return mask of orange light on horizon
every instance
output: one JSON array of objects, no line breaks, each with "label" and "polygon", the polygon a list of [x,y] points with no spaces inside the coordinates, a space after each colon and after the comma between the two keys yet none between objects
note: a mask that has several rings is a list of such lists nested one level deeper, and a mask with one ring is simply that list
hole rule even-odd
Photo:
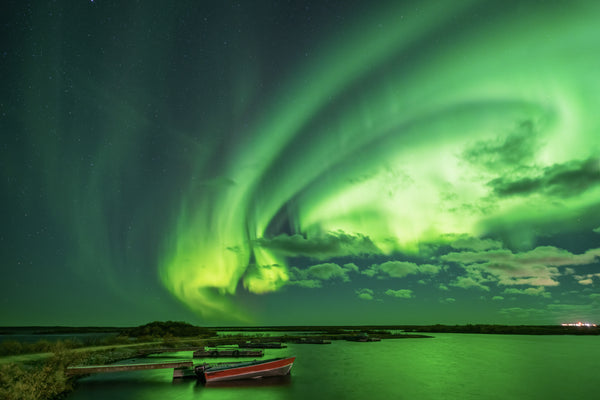
[{"label": "orange light on horizon", "polygon": [[561,326],[569,326],[586,327],[597,327],[597,324],[589,323],[578,322],[576,323],[562,323]]}]

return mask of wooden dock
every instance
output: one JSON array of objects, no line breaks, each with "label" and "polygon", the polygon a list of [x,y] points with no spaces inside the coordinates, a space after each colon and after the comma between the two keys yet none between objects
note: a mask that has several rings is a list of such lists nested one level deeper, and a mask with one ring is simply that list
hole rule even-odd
[{"label": "wooden dock", "polygon": [[[176,362],[146,363],[140,364],[123,364],[101,365],[97,365],[73,367],[69,367],[66,369],[67,375],[77,375],[99,373],[130,371],[157,369],[169,369],[171,368],[175,370],[188,369],[193,369],[193,361],[178,361]],[[177,375],[174,371],[174,376]]]},{"label": "wooden dock", "polygon": [[265,353],[261,350],[227,349],[204,349],[193,352],[193,358],[197,358],[204,357],[202,358],[211,357],[215,357],[213,358],[222,357],[262,357]]}]

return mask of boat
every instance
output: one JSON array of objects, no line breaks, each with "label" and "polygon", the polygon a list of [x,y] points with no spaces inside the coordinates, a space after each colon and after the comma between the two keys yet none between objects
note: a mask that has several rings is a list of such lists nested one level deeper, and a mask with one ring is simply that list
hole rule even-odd
[{"label": "boat", "polygon": [[249,342],[249,341],[239,346],[246,348],[255,348],[274,349],[278,349],[284,348],[288,347],[284,345],[280,342]]},{"label": "boat", "polygon": [[318,338],[299,338],[301,339],[295,341],[294,343],[299,344],[329,344],[333,343],[329,340]]},{"label": "boat", "polygon": [[262,357],[264,354],[263,350],[248,350],[236,348],[220,348],[222,349],[214,348],[205,348],[204,349],[195,351],[193,354],[193,358],[220,357]]},{"label": "boat", "polygon": [[206,363],[199,365],[194,368],[195,373],[202,382],[206,383],[259,378],[275,376],[283,376],[289,374],[294,362],[295,357],[279,358],[265,360],[256,360],[248,362],[209,364]]}]

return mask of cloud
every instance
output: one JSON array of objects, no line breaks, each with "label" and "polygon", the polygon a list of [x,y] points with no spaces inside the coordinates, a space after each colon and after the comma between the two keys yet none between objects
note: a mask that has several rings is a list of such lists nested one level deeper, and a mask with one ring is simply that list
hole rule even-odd
[{"label": "cloud", "polygon": [[438,288],[441,290],[448,291],[449,289],[446,285],[442,284],[439,284]]},{"label": "cloud", "polygon": [[477,288],[481,290],[488,291],[490,291],[489,287],[484,285],[480,282],[476,280],[471,277],[465,276],[459,276],[456,280],[450,283],[451,286],[460,287],[466,289],[473,288]]},{"label": "cloud", "polygon": [[538,135],[535,125],[530,121],[522,121],[514,130],[511,134],[491,140],[477,142],[464,151],[462,155],[463,159],[477,166],[486,168],[491,171],[504,170],[514,168],[532,160],[538,145]]},{"label": "cloud", "polygon": [[456,249],[466,249],[476,251],[483,251],[491,249],[498,249],[503,247],[501,242],[490,239],[481,239],[468,236],[466,235],[451,243],[451,246]]},{"label": "cloud", "polygon": [[504,300],[504,297],[499,295],[495,295],[497,296],[493,296],[492,299],[492,300],[496,301],[499,301]]},{"label": "cloud", "polygon": [[594,278],[600,278],[600,273],[589,273],[591,274],[575,275],[573,276],[576,281],[580,284],[585,285],[589,285],[593,284]]},{"label": "cloud", "polygon": [[[547,308],[551,310],[564,311],[569,311],[579,309],[583,306],[582,305],[572,304],[564,304],[557,303],[553,304],[549,304]],[[582,307],[589,309],[590,305],[588,304]]]},{"label": "cloud", "polygon": [[519,294],[535,296],[541,296],[546,298],[550,298],[551,294],[550,293],[545,291],[545,287],[544,286],[540,286],[535,288],[533,287],[524,289],[510,288],[505,289],[504,292],[506,294]]},{"label": "cloud", "polygon": [[381,264],[374,264],[362,272],[362,274],[371,277],[377,276],[381,278],[391,277],[394,278],[402,278],[411,275],[415,275],[420,273],[434,275],[440,272],[441,267],[429,264],[418,265],[412,262],[398,261],[388,261]]},{"label": "cloud", "polygon": [[347,274],[347,270],[334,263],[324,263],[322,264],[314,265],[308,268],[307,272],[308,276],[311,276],[323,280],[328,280],[334,278],[338,278],[347,283],[350,280]]},{"label": "cloud", "polygon": [[435,275],[439,273],[441,269],[441,267],[435,265],[429,264],[422,264],[418,266],[418,270],[420,274],[421,273],[431,275]]},{"label": "cloud", "polygon": [[412,295],[413,291],[409,289],[404,289],[396,290],[388,289],[385,293],[386,295],[398,298],[404,298],[408,299],[413,297]]},{"label": "cloud", "polygon": [[373,290],[367,288],[363,288],[355,291],[359,298],[365,300],[373,300],[374,296],[373,298],[374,293]]},{"label": "cloud", "polygon": [[441,299],[440,301],[441,303],[445,303],[450,304],[454,303],[456,300],[455,298],[447,297],[449,298]]},{"label": "cloud", "polygon": [[323,283],[319,280],[297,280],[295,281],[289,281],[288,284],[306,288],[321,288]]},{"label": "cloud", "polygon": [[539,192],[554,196],[569,197],[576,196],[595,186],[600,184],[600,160],[596,158],[592,158],[585,160],[575,160],[562,164],[557,164],[544,168],[540,172],[532,168],[529,176],[509,177],[502,176],[487,183],[493,190],[495,194],[501,197],[516,196],[524,196]]},{"label": "cloud", "polygon": [[455,262],[463,265],[467,271],[473,272],[478,269],[480,274],[485,274],[485,279],[494,280],[503,285],[556,286],[560,283],[556,280],[561,274],[557,267],[571,265],[586,265],[595,263],[600,255],[600,249],[591,249],[582,254],[573,254],[565,250],[550,246],[541,246],[527,252],[517,253],[504,249],[499,249],[476,252],[452,252],[442,256],[441,259],[448,262]]},{"label": "cloud", "polygon": [[253,241],[254,245],[260,247],[270,250],[280,255],[291,257],[297,257],[302,256],[322,260],[334,257],[339,257],[352,255],[371,254],[380,254],[379,250],[368,237],[359,234],[352,235],[339,231],[320,236],[307,238],[299,234],[289,235],[282,234],[271,238],[260,238]]},{"label": "cloud", "polygon": [[348,270],[346,271],[359,272],[359,268],[356,264],[352,263],[348,263],[343,265],[344,269]]},{"label": "cloud", "polygon": [[500,313],[515,319],[528,319],[534,317],[538,317],[543,316],[547,314],[546,310],[542,309],[528,308],[514,307],[509,308],[504,308],[499,311]]},{"label": "cloud", "polygon": [[593,232],[598,233],[600,233],[600,227],[593,229]]},{"label": "cloud", "polygon": [[358,267],[352,263],[346,264],[342,267],[334,263],[322,263],[303,269],[295,267],[290,267],[290,280],[287,284],[310,288],[317,288],[322,287],[322,281],[337,279],[341,280],[343,282],[349,282],[350,280],[348,272],[358,272]]}]

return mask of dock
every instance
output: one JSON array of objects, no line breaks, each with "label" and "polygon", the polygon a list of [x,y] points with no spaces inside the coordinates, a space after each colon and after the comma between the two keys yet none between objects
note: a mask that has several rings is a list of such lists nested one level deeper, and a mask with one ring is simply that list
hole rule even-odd
[{"label": "dock", "polygon": [[193,352],[193,358],[197,358],[204,357],[202,358],[211,357],[215,357],[213,358],[222,357],[262,357],[265,353],[261,350],[227,349],[204,349]]},{"label": "dock", "polygon": [[100,365],[83,366],[73,367],[67,367],[66,371],[67,375],[84,375],[98,373],[118,372],[143,370],[158,369],[174,369],[174,377],[180,377],[183,371],[189,370],[193,368],[193,361],[179,361],[175,362],[146,363],[138,364],[122,364]]}]

